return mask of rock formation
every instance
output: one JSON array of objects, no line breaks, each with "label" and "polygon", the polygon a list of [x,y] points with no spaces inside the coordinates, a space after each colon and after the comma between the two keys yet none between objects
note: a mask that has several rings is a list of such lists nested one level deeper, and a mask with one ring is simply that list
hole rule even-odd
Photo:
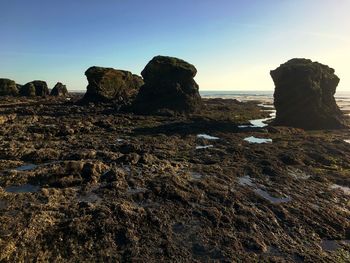
[{"label": "rock formation", "polygon": [[196,68],[183,60],[177,58],[162,56],[157,56],[152,59],[141,73],[145,82],[136,98],[133,108],[135,112],[148,114],[158,112],[163,110],[167,110],[184,113],[189,112],[193,112],[201,107],[202,103],[197,84],[193,78],[194,78],[197,72]]},{"label": "rock formation", "polygon": [[64,86],[62,83],[58,82],[51,91],[50,95],[53,96],[64,96],[68,95],[68,91],[65,84]]},{"label": "rock formation", "polygon": [[282,125],[308,129],[328,129],[341,128],[345,127],[344,117],[337,105],[334,96],[338,84],[340,80],[334,73],[334,69],[320,63],[312,61],[308,59],[292,59],[287,62],[276,69],[270,72],[272,78],[275,84],[274,103],[277,112],[275,122],[276,125]]},{"label": "rock formation", "polygon": [[23,85],[19,92],[21,96],[45,96],[49,95],[49,90],[46,82],[44,81],[36,80]]},{"label": "rock formation", "polygon": [[20,96],[32,97],[36,96],[36,91],[35,87],[33,83],[26,83],[28,84],[23,85],[19,91]]},{"label": "rock formation", "polygon": [[15,81],[8,79],[0,79],[0,96],[14,96],[18,95],[18,89],[16,85]]},{"label": "rock formation", "polygon": [[117,70],[112,68],[94,67],[90,67],[85,73],[88,80],[87,92],[81,102],[113,102],[118,104],[123,105],[130,103],[137,93],[141,85],[143,85],[143,81],[141,77],[133,74],[130,72],[121,70]]}]

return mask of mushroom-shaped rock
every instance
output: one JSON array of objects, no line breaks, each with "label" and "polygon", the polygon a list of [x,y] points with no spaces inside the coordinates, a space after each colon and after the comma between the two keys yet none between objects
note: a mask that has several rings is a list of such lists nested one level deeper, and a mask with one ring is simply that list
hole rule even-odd
[{"label": "mushroom-shaped rock", "polygon": [[138,113],[149,114],[156,113],[163,110],[168,110],[183,113],[193,112],[202,107],[202,101],[199,93],[198,86],[194,79],[197,72],[196,68],[192,65],[183,60],[174,57],[156,56],[149,62],[141,73],[145,82],[135,100],[133,107],[134,111]]},{"label": "mushroom-shaped rock", "polygon": [[0,96],[14,96],[18,95],[18,89],[16,84],[15,81],[8,79],[0,79]]},{"label": "mushroom-shaped rock", "polygon": [[51,91],[50,95],[53,96],[64,96],[68,95],[68,91],[65,84],[64,86],[62,83],[58,82]]},{"label": "mushroom-shaped rock", "polygon": [[334,69],[320,63],[312,61],[308,59],[293,59],[281,65],[276,69],[271,71],[270,74],[275,84],[274,103],[276,110],[276,115],[275,124],[307,129],[329,129],[344,128],[346,125],[343,115],[336,103],[334,96],[338,84],[340,80],[334,73]]},{"label": "mushroom-shaped rock", "polygon": [[123,105],[130,103],[137,93],[141,85],[143,85],[143,81],[141,77],[124,70],[117,70],[112,68],[94,67],[89,68],[85,73],[88,81],[87,91],[82,100],[82,102],[114,102],[118,104]]},{"label": "mushroom-shaped rock", "polygon": [[24,85],[20,90],[20,95],[23,96],[45,96],[49,95],[49,91],[47,83],[45,81],[35,80]]}]

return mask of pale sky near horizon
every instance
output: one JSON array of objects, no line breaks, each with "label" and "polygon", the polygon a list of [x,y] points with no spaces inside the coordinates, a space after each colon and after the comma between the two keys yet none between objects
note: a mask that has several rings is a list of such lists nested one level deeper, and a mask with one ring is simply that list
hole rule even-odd
[{"label": "pale sky near horizon", "polygon": [[180,0],[176,1],[164,0],[113,0],[96,1],[92,0],[66,0],[56,1],[34,0],[29,1],[11,0],[3,0],[0,4],[2,12],[0,19],[0,29],[2,36],[0,43],[0,78],[10,78],[21,84],[37,79],[46,80],[51,88],[58,81],[65,83],[70,90],[85,90],[87,83],[84,73],[87,68],[94,65],[128,70],[139,74],[150,59],[156,55],[167,55],[181,58],[195,65],[198,71],[196,78],[201,90],[272,90],[274,87],[268,72],[290,59],[296,57],[304,57],[332,66],[340,78],[339,91],[350,91],[350,15],[350,0]]}]

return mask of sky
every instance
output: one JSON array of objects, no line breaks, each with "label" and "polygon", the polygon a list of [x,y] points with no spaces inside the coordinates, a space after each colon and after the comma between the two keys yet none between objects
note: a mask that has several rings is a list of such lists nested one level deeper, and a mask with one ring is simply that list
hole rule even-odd
[{"label": "sky", "polygon": [[179,57],[195,65],[198,71],[196,78],[201,90],[273,90],[274,86],[269,71],[292,58],[305,57],[333,67],[341,80],[337,91],[350,91],[350,0],[170,0],[62,0],[58,1],[38,0],[1,0],[0,5],[1,14],[0,19],[0,78],[10,78],[21,84],[37,79],[47,81],[51,89],[57,81],[63,82],[71,90],[85,90],[87,83],[84,71],[93,65],[128,70],[138,74],[155,55],[163,55]]}]

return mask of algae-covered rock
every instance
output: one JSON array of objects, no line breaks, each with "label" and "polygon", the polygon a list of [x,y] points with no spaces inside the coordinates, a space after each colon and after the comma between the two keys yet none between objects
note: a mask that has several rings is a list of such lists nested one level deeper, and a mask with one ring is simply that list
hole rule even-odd
[{"label": "algae-covered rock", "polygon": [[85,73],[89,83],[87,87],[87,91],[82,101],[83,102],[114,102],[121,105],[129,103],[133,99],[137,93],[139,88],[143,83],[142,78],[128,71],[121,70],[117,70],[112,68],[96,67],[90,67]]},{"label": "algae-covered rock", "polygon": [[35,80],[24,85],[20,90],[20,95],[23,96],[41,96],[43,97],[49,95],[49,91],[47,83],[44,81],[39,80]]},{"label": "algae-covered rock", "polygon": [[146,84],[142,86],[133,106],[135,112],[148,114],[158,112],[165,109],[177,112],[193,112],[201,108],[202,104],[201,98],[198,90],[198,86],[194,79],[197,72],[196,68],[192,65],[185,61],[174,57],[156,56],[149,62],[141,73]]},{"label": "algae-covered rock", "polygon": [[334,96],[338,84],[340,80],[335,74],[334,69],[320,63],[312,61],[308,59],[292,59],[287,62],[276,69],[270,72],[272,78],[275,84],[274,103],[277,112],[276,117],[275,124],[295,127],[309,129],[341,128],[345,127],[345,123],[343,115],[336,103]]},{"label": "algae-covered rock", "polygon": [[19,93],[21,96],[32,97],[36,96],[36,89],[33,83],[28,83],[24,85],[23,85],[20,90]]},{"label": "algae-covered rock", "polygon": [[15,81],[8,79],[0,79],[0,96],[14,96],[18,95],[18,89],[16,84]]},{"label": "algae-covered rock", "polygon": [[58,82],[51,91],[50,95],[53,96],[64,96],[68,95],[68,91],[65,84],[64,86],[62,83]]}]

